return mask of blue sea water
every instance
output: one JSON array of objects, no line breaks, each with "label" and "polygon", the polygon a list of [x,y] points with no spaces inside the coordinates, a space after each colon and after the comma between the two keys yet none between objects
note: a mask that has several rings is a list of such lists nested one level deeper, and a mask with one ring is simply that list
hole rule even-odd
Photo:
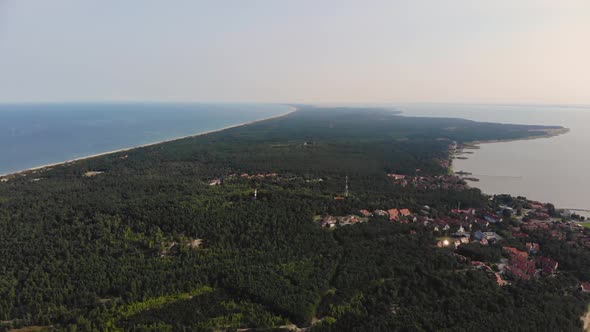
[{"label": "blue sea water", "polygon": [[30,168],[74,159],[110,151],[142,145],[223,128],[287,113],[290,109],[288,105],[266,104],[222,104],[160,103],[78,103],[76,104],[0,104],[0,174],[7,174]]}]

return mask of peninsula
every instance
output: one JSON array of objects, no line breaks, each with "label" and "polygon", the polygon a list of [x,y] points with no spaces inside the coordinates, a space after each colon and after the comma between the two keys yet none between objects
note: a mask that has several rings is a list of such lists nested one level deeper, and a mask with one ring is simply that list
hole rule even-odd
[{"label": "peninsula", "polygon": [[0,197],[0,330],[25,327],[49,330],[168,330],[253,330],[363,331],[390,330],[583,330],[582,318],[590,301],[590,230],[579,226],[579,215],[558,210],[551,203],[506,195],[487,196],[450,171],[453,150],[468,142],[531,138],[562,132],[564,128],[483,123],[459,119],[406,117],[379,108],[325,108],[303,107],[286,115],[210,133],[69,162],[1,178]]}]

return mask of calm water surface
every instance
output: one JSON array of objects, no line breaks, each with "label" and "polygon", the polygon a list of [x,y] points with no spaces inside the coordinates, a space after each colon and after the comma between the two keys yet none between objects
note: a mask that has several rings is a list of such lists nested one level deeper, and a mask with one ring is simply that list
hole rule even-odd
[{"label": "calm water surface", "polygon": [[590,209],[590,107],[528,106],[411,104],[412,105],[396,105],[397,109],[404,111],[405,115],[456,117],[480,121],[522,124],[559,125],[572,129],[569,133],[555,137],[542,139],[483,144],[471,155],[466,155],[467,160],[454,160],[454,169],[472,172],[481,181],[470,184],[489,194],[508,193],[546,202],[551,202],[562,208],[571,208]]},{"label": "calm water surface", "polygon": [[47,164],[55,163],[105,152],[142,145],[208,131],[283,114],[289,111],[289,107],[284,105],[256,104],[156,104],[123,103],[119,104],[24,104],[16,105],[0,104],[0,175]]}]

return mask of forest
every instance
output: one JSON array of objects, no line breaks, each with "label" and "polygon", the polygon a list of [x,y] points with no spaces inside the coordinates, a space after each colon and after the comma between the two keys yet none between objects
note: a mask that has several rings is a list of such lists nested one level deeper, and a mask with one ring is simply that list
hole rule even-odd
[{"label": "forest", "polygon": [[[585,249],[567,250],[542,233],[534,234],[554,257],[564,261],[567,269],[555,278],[516,283],[502,288],[467,263],[458,261],[450,249],[436,247],[434,235],[418,223],[398,224],[372,216],[368,222],[334,229],[321,228],[317,216],[355,214],[361,209],[407,208],[415,212],[427,204],[435,216],[455,207],[459,201],[463,207],[485,207],[489,199],[477,189],[433,188],[426,190],[396,185],[386,176],[390,173],[420,176],[446,175],[450,172],[443,162],[452,158],[449,145],[497,139],[515,139],[541,135],[550,127],[482,123],[460,119],[405,117],[384,108],[304,108],[282,117],[212,133],[7,176],[0,183],[0,331],[35,326],[48,330],[81,331],[204,331],[244,329],[285,330],[296,327],[311,327],[312,331],[468,331],[472,330],[569,331],[583,330],[579,317],[586,311],[589,297],[575,290],[580,280],[590,279],[590,257]],[[497,257],[500,253],[468,246],[465,253],[485,260]]]}]

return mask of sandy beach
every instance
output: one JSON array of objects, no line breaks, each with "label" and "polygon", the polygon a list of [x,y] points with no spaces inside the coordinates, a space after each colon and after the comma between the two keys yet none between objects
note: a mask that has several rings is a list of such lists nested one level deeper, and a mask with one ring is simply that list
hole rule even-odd
[{"label": "sandy beach", "polygon": [[228,126],[222,128],[193,134],[171,139],[148,143],[147,144],[103,152],[91,155],[73,159],[60,162],[42,165],[29,168],[15,172],[4,174],[0,174],[0,179],[8,179],[11,177],[27,175],[29,173],[53,167],[73,163],[79,161],[98,157],[132,150],[156,145],[164,143],[171,142],[188,138],[192,138],[201,136],[234,128],[236,128],[260,122],[283,117],[295,112],[299,109],[293,106],[289,106],[289,111],[285,113],[270,117],[256,120],[234,125]]}]

